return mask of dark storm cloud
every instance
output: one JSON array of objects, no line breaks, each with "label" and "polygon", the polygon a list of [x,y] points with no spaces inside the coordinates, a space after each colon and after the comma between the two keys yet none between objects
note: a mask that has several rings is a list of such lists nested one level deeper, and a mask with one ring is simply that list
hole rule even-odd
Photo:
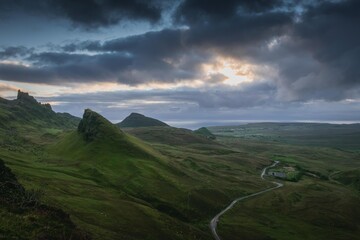
[{"label": "dark storm cloud", "polygon": [[11,12],[19,12],[29,14],[43,15],[49,17],[58,17],[67,19],[76,25],[77,25],[87,28],[94,28],[116,24],[122,20],[143,20],[153,22],[159,21],[161,18],[161,14],[164,1],[128,0],[75,0],[34,0],[30,1],[26,0],[2,0],[0,3],[0,16],[5,17]]},{"label": "dark storm cloud", "polygon": [[[0,70],[0,79],[24,82],[53,83],[67,82],[102,81],[115,81],[131,85],[153,82],[164,82],[168,83],[175,82],[179,80],[191,80],[200,76],[199,68],[202,63],[206,62],[210,56],[205,52],[201,52],[191,49],[187,49],[182,40],[183,30],[171,30],[168,29],[157,32],[152,32],[141,35],[117,39],[103,43],[87,41],[76,44],[64,45],[63,50],[68,52],[46,52],[33,54],[26,59],[33,63],[31,67],[19,66],[13,66],[10,64],[2,64]],[[75,54],[70,51],[86,51],[95,52],[92,54]],[[15,72],[19,69],[23,72],[27,72],[28,76]],[[43,77],[39,78],[39,73],[43,73]]]},{"label": "dark storm cloud", "polygon": [[[230,57],[259,66],[269,66],[279,74],[274,77],[264,72],[258,77],[266,80],[270,87],[260,91],[262,84],[244,90],[212,92],[211,90],[198,95],[193,101],[204,107],[239,107],[261,105],[277,100],[294,101],[305,101],[321,99],[336,101],[343,99],[359,97],[360,55],[360,32],[358,28],[360,21],[360,2],[356,0],[332,1],[261,1],[185,1],[181,3],[174,16],[175,22],[173,28],[107,41],[81,41],[59,47],[57,52],[34,53],[25,59],[31,63],[30,67],[1,63],[0,68],[0,79],[25,82],[33,82],[59,84],[64,83],[114,81],[131,85],[153,82],[171,83],[183,80],[190,81],[204,77],[201,64],[214,61],[217,56]],[[213,75],[207,78],[209,85],[221,83],[225,76]],[[111,24],[111,22],[102,22],[95,14],[94,23],[87,23],[76,20],[79,24],[93,25],[100,24]],[[189,95],[185,94],[183,100],[190,99]],[[267,99],[265,92],[270,92]],[[110,4],[110,0],[102,3]],[[301,11],[295,10],[297,6]],[[60,4],[67,1],[59,1]]]},{"label": "dark storm cloud", "polygon": [[0,79],[4,79],[9,81],[13,81],[30,82],[28,83],[37,82],[47,82],[49,78],[50,79],[54,78],[54,77],[53,73],[47,70],[34,68],[30,68],[22,65],[12,64],[1,63],[0,66],[0,75],[1,75]]},{"label": "dark storm cloud", "polygon": [[[282,34],[291,20],[288,14],[276,13],[265,13],[258,17],[248,16],[240,16],[233,19],[226,23],[214,24],[210,26],[198,26],[188,29],[165,29],[160,31],[106,41],[102,43],[98,41],[87,41],[65,45],[61,49],[68,52],[85,51],[93,52],[95,54],[105,53],[112,54],[123,54],[131,57],[133,61],[127,72],[121,73],[118,79],[119,82],[130,84],[144,83],[153,81],[162,82],[175,82],[179,80],[193,80],[202,76],[201,69],[201,65],[210,61],[219,53],[238,54],[240,50],[243,54],[249,46],[262,43],[274,37]],[[90,60],[97,55],[87,58]],[[245,53],[241,57],[246,57]]]},{"label": "dark storm cloud", "polygon": [[46,52],[33,54],[29,57],[25,59],[33,64],[29,66],[7,63],[0,63],[0,79],[22,82],[43,83],[53,84],[70,83],[95,82],[117,82],[130,85],[134,85],[152,82],[164,82],[168,83],[175,82],[179,80],[191,80],[197,77],[198,71],[198,65],[205,61],[206,55],[201,57],[197,54],[193,55],[186,52],[182,55],[183,60],[176,63],[178,65],[170,64],[166,59],[165,49],[161,55],[160,51],[157,56],[146,52],[139,51],[135,48],[131,52],[119,51],[98,53],[94,55],[59,52]]},{"label": "dark storm cloud", "polygon": [[283,4],[283,0],[229,0],[220,2],[216,0],[184,0],[180,5],[176,12],[175,16],[175,20],[182,23],[193,25],[197,24],[202,23],[210,24],[216,21],[225,21],[237,15],[254,13],[262,13],[273,9]]},{"label": "dark storm cloud", "polygon": [[280,73],[279,84],[287,94],[292,94],[294,99],[306,100],[309,99],[318,99],[337,100],[349,97],[353,97],[354,88],[360,89],[360,68],[357,66],[360,61],[360,31],[358,26],[360,22],[360,2],[356,0],[347,0],[349,1],[329,2],[323,2],[309,9],[302,17],[301,21],[294,25],[290,34],[291,39],[281,46],[274,52],[281,53],[278,60]]},{"label": "dark storm cloud", "polygon": [[138,20],[146,20],[152,22],[160,21],[161,15],[161,9],[154,4],[154,1],[138,0],[124,0],[120,1],[114,0],[104,0],[100,1],[90,0],[75,1],[69,0],[57,0],[50,3],[58,9],[58,13],[67,17],[72,21],[77,24],[89,27],[107,26],[118,23],[121,20],[127,19]]},{"label": "dark storm cloud", "polygon": [[23,46],[17,46],[15,47],[8,47],[0,49],[0,59],[5,59],[21,57],[28,55],[32,53],[34,49],[30,49]]},{"label": "dark storm cloud", "polygon": [[360,31],[359,27],[360,19],[360,1],[354,0],[349,0],[336,3],[328,2],[322,4],[315,8],[310,9],[303,18],[302,23],[296,25],[294,37],[299,38],[302,43],[302,47],[312,52],[312,54],[319,62],[328,64],[332,67],[338,67],[344,70],[346,83],[354,81],[359,82],[359,78],[354,78],[354,76],[359,77],[359,68],[356,66],[360,59]]},{"label": "dark storm cloud", "polygon": [[249,15],[245,16],[239,16],[232,18],[225,22],[217,22],[210,25],[197,25],[189,30],[188,41],[190,44],[202,47],[218,49],[222,52],[229,54],[239,54],[239,50],[243,53],[248,47],[257,46],[264,43],[272,38],[285,34],[291,23],[291,16],[287,13],[265,13],[258,16],[253,16]]},{"label": "dark storm cloud", "polygon": [[[160,31],[106,41],[102,44],[98,41],[87,41],[63,46],[62,50],[69,53],[45,52],[33,55],[26,59],[32,62],[32,66],[27,67],[21,66],[13,66],[9,64],[1,64],[0,79],[25,82],[53,83],[68,82],[101,81],[113,81],[133,85],[150,82],[176,82],[180,80],[191,80],[202,77],[201,65],[211,60],[216,55],[211,49],[227,49],[231,52],[235,51],[233,47],[244,49],[251,43],[260,42],[279,34],[283,31],[285,25],[291,20],[287,14],[279,13],[265,13],[257,17],[248,15],[234,16],[227,22],[218,22],[209,26],[197,25],[188,29],[165,29]],[[260,2],[242,1],[241,6],[252,11],[257,9]],[[75,54],[69,54],[78,51],[91,51],[93,55]],[[274,5],[276,1],[270,1],[266,5],[267,9]],[[239,4],[232,1],[235,7]],[[59,1],[59,5],[67,1]],[[180,8],[186,8],[187,3]],[[49,4],[45,3],[44,8]]]},{"label": "dark storm cloud", "polygon": [[71,83],[78,82],[95,82],[100,80],[105,81],[110,81],[118,76],[117,74],[131,64],[132,59],[121,54],[101,54],[93,56],[77,54],[55,53],[43,53],[39,54],[35,54],[28,58],[28,60],[36,61],[35,65],[29,67],[25,65],[21,65],[8,63],[0,63],[0,73],[1,79],[33,83],[61,84],[65,82]]},{"label": "dark storm cloud", "polygon": [[115,39],[102,43],[99,41],[85,41],[80,43],[76,43],[70,44],[63,46],[63,51],[73,52],[79,50],[84,50],[96,52],[122,52],[131,54],[137,56],[162,57],[171,56],[176,56],[176,54],[186,51],[186,47],[183,39],[187,31],[186,30],[170,29],[164,29],[164,30],[153,32],[148,32],[144,34]]},{"label": "dark storm cloud", "polygon": [[[276,79],[279,97],[285,100],[296,101],[305,101],[315,99],[322,99],[336,101],[343,99],[356,97],[356,91],[360,86],[360,68],[356,66],[360,60],[360,31],[358,27],[360,20],[360,2],[356,0],[332,1],[268,1],[268,5],[263,4],[260,10],[247,5],[247,1],[228,1],[224,4],[198,0],[200,1],[186,1],[181,4],[176,16],[177,20],[190,25],[191,33],[188,37],[188,42],[216,49],[222,54],[259,64],[269,65],[278,70],[280,76]],[[272,40],[280,42],[273,50],[266,47]],[[302,13],[296,13],[295,7],[302,9]],[[261,1],[248,1],[254,5]]]}]

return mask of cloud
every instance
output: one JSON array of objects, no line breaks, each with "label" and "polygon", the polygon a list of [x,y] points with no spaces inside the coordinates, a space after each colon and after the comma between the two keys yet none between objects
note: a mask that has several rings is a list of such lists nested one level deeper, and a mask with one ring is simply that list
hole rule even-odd
[{"label": "cloud", "polygon": [[278,55],[279,85],[291,98],[300,100],[321,99],[336,101],[343,99],[356,97],[360,86],[360,70],[357,64],[360,60],[360,33],[357,29],[360,21],[360,2],[355,0],[333,2],[329,1],[313,6],[302,16],[301,21],[295,24],[289,34],[289,38],[275,51]]},{"label": "cloud", "polygon": [[43,98],[45,101],[64,102],[75,102],[92,103],[101,102],[111,104],[119,103],[122,106],[126,106],[126,102],[136,101],[137,105],[141,105],[142,100],[145,100],[156,103],[166,102],[168,106],[174,103],[191,104],[195,104],[201,108],[210,108],[214,109],[219,108],[246,108],[266,105],[274,103],[274,95],[276,91],[275,87],[268,83],[262,82],[264,83],[248,83],[241,87],[230,87],[219,85],[214,88],[212,86],[200,88],[202,89],[185,87],[172,90],[162,89],[156,89],[151,91],[143,90],[129,90],[123,91],[101,92],[81,94],[64,94],[57,97]]},{"label": "cloud", "polygon": [[0,59],[5,59],[21,57],[28,55],[32,53],[34,49],[30,49],[23,46],[14,46],[12,47],[7,47],[0,50]]},{"label": "cloud", "polygon": [[[174,16],[175,20],[174,25],[162,30],[104,41],[80,41],[58,47],[57,50],[38,52],[24,56],[29,65],[23,65],[7,63],[0,63],[0,79],[23,82],[30,82],[54,84],[71,84],[93,82],[114,82],[135,86],[151,83],[163,84],[202,81],[205,92],[195,94],[191,100],[203,107],[220,107],[237,108],[280,102],[306,102],[315,100],[338,101],[359,96],[360,82],[360,68],[356,65],[360,60],[360,34],[357,30],[359,21],[360,2],[355,0],[333,1],[315,1],[310,4],[306,1],[296,1],[297,5],[286,1],[227,1],[221,4],[217,1],[185,1],[181,3]],[[232,59],[239,62],[257,66],[254,82],[256,87],[216,92],[219,86],[225,87],[227,76],[221,73],[206,72],[203,64],[214,65],[219,57]],[[3,51],[3,56],[23,56],[25,50],[19,49],[15,51]],[[193,96],[187,92],[182,95],[177,93],[178,100],[188,100]],[[103,4],[109,4],[113,1],[104,1]]]},{"label": "cloud", "polygon": [[[113,77],[110,80],[131,85],[143,84],[151,82],[166,83],[197,80],[206,77],[202,69],[202,65],[211,61],[219,55],[236,53],[236,57],[245,51],[249,46],[262,43],[269,39],[282,33],[285,26],[289,21],[289,17],[285,14],[276,14],[270,13],[257,17],[245,17],[237,18],[224,25],[215,24],[210,27],[196,27],[189,29],[166,29],[133,36],[106,41],[102,43],[98,41],[87,41],[65,45],[61,49],[69,53],[45,53],[33,57],[30,59],[40,61],[40,65],[45,61],[53,64],[56,71],[64,65],[65,57],[67,68],[62,68],[70,73],[69,68],[71,64],[75,70],[79,62],[88,63],[93,69],[97,65],[101,72],[106,72]],[[63,81],[80,82],[90,77],[73,74],[73,79],[64,77]],[[109,57],[113,55],[112,65],[107,66],[101,62],[104,56]],[[87,56],[80,56],[71,52],[84,51],[93,53]],[[123,69],[123,60],[120,56],[124,56],[131,62]],[[98,81],[110,81],[109,78],[99,78]],[[246,58],[247,54],[241,54],[242,58]],[[110,66],[119,66],[111,69]]]},{"label": "cloud", "polygon": [[201,24],[211,24],[215,22],[223,21],[227,21],[232,18],[243,14],[258,13],[263,13],[273,9],[278,6],[282,5],[283,1],[279,0],[231,0],[221,2],[214,0],[184,0],[180,5],[176,12],[175,16],[175,20],[180,23],[188,24],[192,25]]},{"label": "cloud", "polygon": [[19,89],[15,87],[7,84],[0,83],[0,93],[2,93],[16,91]]},{"label": "cloud", "polygon": [[[161,31],[148,33],[141,35],[124,38],[108,41],[101,45],[99,42],[83,42],[75,45],[73,43],[62,48],[68,52],[48,52],[34,53],[25,60],[32,62],[31,66],[24,66],[9,64],[0,64],[0,78],[6,80],[25,82],[47,83],[51,84],[84,82],[89,81],[95,81],[104,82],[109,81],[132,85],[144,84],[153,82],[168,83],[188,80],[192,80],[202,75],[199,69],[204,62],[209,58],[209,54],[192,50],[188,51],[181,41],[183,30],[174,30],[166,29]],[[93,51],[93,54],[79,54],[70,52],[69,51],[76,51]]]},{"label": "cloud", "polygon": [[[150,32],[144,34],[116,39],[103,42],[97,41],[86,41],[63,46],[60,52],[45,52],[35,53],[25,59],[30,62],[29,66],[13,65],[8,63],[0,65],[0,79],[23,82],[46,83],[50,84],[91,82],[96,81],[102,82],[109,81],[132,85],[152,83],[175,83],[184,81],[207,80],[213,82],[214,78],[209,77],[202,69],[203,64],[210,62],[220,54],[224,54],[225,49],[232,53],[241,49],[246,49],[249,45],[258,43],[281,33],[284,27],[289,21],[288,14],[265,13],[260,16],[236,16],[227,22],[214,23],[210,26],[194,26],[188,29],[166,29]],[[91,54],[77,54],[81,51],[91,52]],[[249,1],[244,6],[254,6]]]},{"label": "cloud", "polygon": [[119,23],[120,21],[133,20],[142,20],[155,23],[161,19],[162,9],[165,6],[164,1],[128,0],[123,0],[119,1],[115,0],[79,0],[75,1],[69,0],[35,0],[31,1],[23,0],[4,0],[0,2],[0,13],[4,18],[11,12],[41,15],[47,17],[57,17],[67,19],[72,22],[75,26],[79,26],[87,29],[91,29],[101,27],[105,27]]},{"label": "cloud", "polygon": [[95,56],[91,56],[83,54],[50,53],[33,54],[28,60],[36,62],[30,66],[25,65],[8,63],[0,63],[0,78],[6,80],[33,83],[39,83],[56,84],[60,85],[64,83],[73,83],[107,81],[115,81],[131,63],[132,59],[121,54],[99,54]]}]

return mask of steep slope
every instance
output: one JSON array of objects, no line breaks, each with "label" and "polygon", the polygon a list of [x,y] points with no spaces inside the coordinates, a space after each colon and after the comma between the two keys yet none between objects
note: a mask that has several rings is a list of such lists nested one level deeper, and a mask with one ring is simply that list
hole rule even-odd
[{"label": "steep slope", "polygon": [[57,113],[53,111],[50,104],[42,104],[36,101],[36,99],[27,93],[21,92],[19,89],[17,99],[13,100],[0,99],[0,128],[5,129],[9,129],[13,128],[20,129],[24,127],[41,128],[68,129],[75,128],[79,122],[80,119],[71,115],[67,113]]},{"label": "steep slope", "polygon": [[16,177],[9,168],[5,166],[3,161],[0,158],[0,238],[5,239],[25,239],[24,236],[28,239],[52,239],[56,240],[67,239],[91,239],[86,233],[79,231],[70,219],[69,215],[59,209],[47,206],[41,203],[40,192],[32,190],[33,191],[27,191],[18,181]]},{"label": "steep slope", "polygon": [[[176,199],[182,195],[180,180],[186,181],[186,176],[172,166],[164,156],[142,141],[126,134],[119,128],[97,113],[87,109],[84,113],[83,118],[80,122],[77,131],[65,133],[57,143],[49,147],[48,152],[60,163],[67,165],[76,165],[76,176],[95,182],[97,186],[96,188],[85,186],[80,191],[89,198],[85,201],[81,198],[79,202],[73,199],[67,199],[62,202],[71,202],[71,205],[66,207],[74,216],[79,214],[76,209],[81,208],[89,204],[98,211],[95,215],[101,214],[102,210],[119,219],[115,221],[111,218],[99,222],[93,218],[92,223],[102,226],[102,231],[106,230],[106,237],[102,236],[101,239],[183,239],[182,229],[188,229],[189,233],[202,239],[204,235],[201,231],[180,221],[185,218],[176,205]],[[98,198],[102,196],[106,197],[99,203]],[[82,217],[79,224],[84,224]],[[99,215],[99,220],[105,216]],[[130,223],[134,228],[128,228]],[[84,215],[91,215],[87,211]],[[173,225],[168,228],[168,224]]]},{"label": "steep slope", "polygon": [[[71,180],[65,180],[60,184],[54,184],[54,195],[59,195],[61,202],[83,228],[88,229],[90,221],[92,226],[97,226],[93,231],[97,239],[210,239],[207,224],[203,224],[200,229],[197,223],[209,217],[229,201],[229,196],[236,195],[240,192],[259,187],[257,183],[240,187],[233,183],[233,177],[224,177],[224,172],[235,171],[237,176],[245,171],[240,164],[234,162],[237,158],[236,153],[230,150],[218,149],[211,145],[211,157],[208,150],[181,149],[169,147],[164,147],[156,149],[141,140],[126,133],[98,114],[90,110],[86,110],[77,131],[64,133],[56,144],[49,147],[48,151],[49,157],[56,166],[63,166],[62,172],[70,172]],[[190,135],[204,142],[213,142],[188,131]],[[66,192],[66,196],[58,194],[59,188],[61,192]],[[162,129],[173,129],[168,127],[152,127]],[[207,155],[202,155],[203,150]],[[163,155],[163,150],[167,155]]]},{"label": "steep slope", "polygon": [[117,124],[118,126],[122,128],[131,127],[135,128],[140,127],[161,126],[168,126],[167,124],[159,120],[153,118],[147,117],[141,114],[137,113],[132,113],[121,122]]},{"label": "steep slope", "polygon": [[151,144],[165,144],[173,146],[198,145],[206,145],[217,146],[220,145],[211,140],[215,139],[215,137],[207,128],[200,129],[196,131],[192,131],[188,129],[172,127],[161,121],[156,119],[150,118],[140,114],[136,113],[132,113],[121,122],[115,125],[120,127],[125,132]]},{"label": "steep slope", "polygon": [[[88,157],[96,160],[105,158],[107,155],[117,154],[125,158],[127,157],[132,158],[155,158],[156,152],[148,146],[142,143],[138,140],[126,134],[120,129],[99,114],[87,108],[84,113],[83,117],[78,126],[77,131],[66,133],[64,138],[61,139],[54,147],[55,151],[60,154],[71,155],[77,154],[83,157]],[[101,149],[97,152],[95,150],[97,149]]]},{"label": "steep slope", "polygon": [[[46,204],[60,208],[69,213],[73,222],[78,226],[91,233],[94,239],[137,239],[167,239],[171,240],[196,239],[211,239],[208,222],[211,217],[226,206],[235,198],[270,187],[258,179],[259,170],[270,163],[270,159],[295,162],[305,169],[326,175],[333,172],[349,170],[359,158],[358,152],[294,146],[264,142],[253,142],[231,136],[227,138],[219,136],[216,142],[200,136],[189,130],[166,127],[118,128],[97,113],[87,110],[77,130],[69,131],[59,131],[52,141],[47,141],[41,146],[34,144],[28,148],[24,148],[24,142],[11,142],[6,149],[1,143],[9,139],[8,135],[0,136],[0,156],[13,171],[25,189],[38,188],[45,189]],[[338,239],[354,239],[358,236],[359,204],[358,193],[339,184],[327,182],[323,179],[306,175],[302,181],[289,184],[278,196],[268,195],[243,203],[250,204],[253,200],[255,205],[245,208],[242,204],[231,216],[235,218],[227,220],[225,215],[219,224],[219,233],[223,239],[245,238],[247,233],[252,234],[247,238],[258,239],[293,239],[295,235],[299,238],[328,239],[346,231],[346,235],[338,235]],[[0,228],[14,217],[19,217],[12,226],[20,222],[23,216],[18,214],[0,215],[5,217],[1,221]],[[246,232],[243,227],[249,219],[253,219],[252,227]],[[127,133],[134,130],[145,142]],[[33,215],[27,215],[22,221],[26,223],[33,220]],[[33,130],[44,132],[43,128],[39,126]],[[346,166],[338,167],[341,161],[346,162]],[[264,234],[264,229],[277,235]],[[21,231],[28,229],[18,224]],[[333,206],[342,199],[341,205]],[[314,227],[308,228],[309,221]]]}]

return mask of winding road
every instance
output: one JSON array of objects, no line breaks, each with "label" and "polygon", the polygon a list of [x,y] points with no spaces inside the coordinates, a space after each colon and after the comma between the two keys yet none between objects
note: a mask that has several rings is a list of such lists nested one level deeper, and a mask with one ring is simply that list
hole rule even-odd
[{"label": "winding road", "polygon": [[[229,210],[238,202],[249,198],[254,197],[273,190],[283,187],[283,184],[278,182],[271,182],[273,183],[277,186],[270,188],[251,194],[236,199],[229,205],[223,210],[219,213],[211,220],[210,224],[210,228],[212,232],[214,239],[218,240],[222,240],[221,239],[217,233],[216,231],[217,225],[218,222],[220,217]],[[265,176],[267,169],[271,168],[275,166],[279,163],[279,161],[275,161],[272,165],[269,166],[264,168],[260,176],[262,180],[265,180],[264,176]]]}]

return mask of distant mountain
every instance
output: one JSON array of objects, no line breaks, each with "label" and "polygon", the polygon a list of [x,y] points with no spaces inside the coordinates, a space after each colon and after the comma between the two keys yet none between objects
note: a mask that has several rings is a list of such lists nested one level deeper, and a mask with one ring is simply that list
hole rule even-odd
[{"label": "distant mountain", "polygon": [[206,127],[202,127],[194,131],[195,134],[203,136],[209,139],[216,139],[216,136],[213,134],[212,134],[210,130],[209,131]]},{"label": "distant mountain", "polygon": [[17,128],[31,127],[40,128],[46,128],[67,129],[76,128],[80,120],[80,119],[71,115],[67,113],[57,113],[53,111],[50,104],[42,104],[37,101],[34,97],[29,95],[28,93],[22,92],[19,89],[17,97],[15,100],[7,100],[0,97],[0,128],[4,129]]},{"label": "distant mountain", "polygon": [[165,123],[159,120],[153,118],[147,117],[141,114],[137,113],[132,113],[121,122],[115,125],[120,127],[124,131],[144,141],[151,143],[157,143],[173,145],[173,146],[201,144],[214,145],[218,145],[218,144],[208,139],[215,139],[215,136],[208,130],[201,129],[197,132],[192,131],[188,129],[172,127]]},{"label": "distant mountain", "polygon": [[[89,109],[86,109],[76,131],[69,132],[62,140],[55,145],[56,152],[60,154],[81,156],[90,159],[96,159],[97,161],[100,159],[106,158],[106,153],[112,156],[122,156],[121,158],[137,157],[142,158],[153,158],[152,153],[152,149],[149,147],[144,145],[140,140],[128,135],[115,125],[99,114]],[[94,149],[101,149],[100,155],[93,153]]]},{"label": "distant mountain", "polygon": [[159,120],[153,118],[147,117],[141,114],[137,113],[132,113],[121,122],[117,124],[117,126],[125,128],[128,127],[135,127],[133,128],[140,127],[144,127],[163,126],[169,126],[169,125]]}]

